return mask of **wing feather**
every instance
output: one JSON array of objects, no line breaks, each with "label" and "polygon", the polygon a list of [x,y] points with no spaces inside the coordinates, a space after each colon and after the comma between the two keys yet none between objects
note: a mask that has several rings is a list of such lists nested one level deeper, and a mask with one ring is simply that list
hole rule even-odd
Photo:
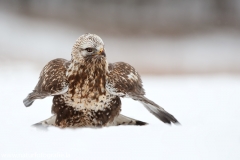
[{"label": "wing feather", "polygon": [[136,70],[130,65],[126,63],[122,62],[118,62],[114,63],[110,63],[109,66],[109,72],[107,82],[107,87],[113,95],[114,94],[118,95],[120,96],[124,96],[139,95],[143,95],[146,93],[145,92],[142,85],[142,81],[140,76]]},{"label": "wing feather", "polygon": [[67,92],[68,88],[68,83],[66,75],[67,69],[70,63],[70,62],[64,59],[59,58],[51,61],[44,67],[40,74],[39,80],[35,88],[23,101],[26,107],[30,106],[34,101],[36,99],[42,99],[48,96],[55,95],[63,94],[63,93]]},{"label": "wing feather", "polygon": [[116,95],[122,97],[129,97],[133,99],[138,101],[144,105],[146,109],[160,120],[164,122],[169,124],[174,123],[179,123],[177,119],[172,115],[166,111],[161,107],[157,104],[145,97],[145,93],[142,85],[142,81],[139,74],[137,72],[132,66],[126,63],[122,62],[116,62],[118,63],[109,64],[109,73],[107,81],[107,89],[111,94]]}]

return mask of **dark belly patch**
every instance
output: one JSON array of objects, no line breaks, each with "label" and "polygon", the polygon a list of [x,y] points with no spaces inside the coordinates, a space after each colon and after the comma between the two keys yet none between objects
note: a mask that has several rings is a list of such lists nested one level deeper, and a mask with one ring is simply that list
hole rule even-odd
[{"label": "dark belly patch", "polygon": [[103,126],[107,124],[108,122],[112,122],[114,119],[119,113],[121,109],[121,101],[119,97],[116,97],[112,99],[108,105],[109,106],[105,106],[104,110],[96,110],[98,111],[92,110],[83,109],[77,111],[76,109],[71,106],[66,105],[62,96],[63,95],[57,95],[53,97],[52,113],[53,113],[57,115],[56,120],[56,125],[62,127],[70,127],[91,126]]}]

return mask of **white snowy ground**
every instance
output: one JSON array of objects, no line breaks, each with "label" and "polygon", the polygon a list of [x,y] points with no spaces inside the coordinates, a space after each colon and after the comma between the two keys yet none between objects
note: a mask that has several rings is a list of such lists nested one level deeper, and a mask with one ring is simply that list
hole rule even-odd
[{"label": "white snowy ground", "polygon": [[240,76],[232,75],[222,75],[202,76],[198,75],[186,76],[154,76],[143,77],[144,86],[148,97],[162,106],[173,115],[181,122],[181,126],[171,125],[173,126],[165,125],[153,116],[139,103],[129,99],[123,99],[122,112],[125,115],[150,123],[146,126],[122,126],[97,129],[82,128],[80,129],[60,129],[52,127],[45,131],[31,127],[31,124],[38,122],[51,116],[51,98],[36,101],[31,107],[25,108],[22,101],[25,97],[34,87],[38,79],[38,71],[30,66],[19,64],[15,64],[15,68],[2,66],[0,68],[1,99],[0,104],[0,120],[1,124],[0,139],[0,159],[81,159],[135,159],[190,160],[204,160],[208,159],[215,160],[240,160]]}]

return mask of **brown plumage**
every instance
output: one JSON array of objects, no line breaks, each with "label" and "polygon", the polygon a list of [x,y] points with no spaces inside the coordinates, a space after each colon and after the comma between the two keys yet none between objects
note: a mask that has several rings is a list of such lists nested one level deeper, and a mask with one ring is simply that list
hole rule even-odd
[{"label": "brown plumage", "polygon": [[60,59],[55,59],[49,62],[43,69],[40,74],[39,80],[35,88],[32,93],[29,94],[23,101],[26,107],[27,107],[31,106],[35,99],[42,99],[48,96],[59,94],[66,91],[68,88],[68,83],[66,75],[66,72],[69,65],[69,63],[67,60],[59,58]]},{"label": "brown plumage", "polygon": [[124,116],[120,114],[121,108],[121,102],[120,97],[129,97],[140,102],[155,116],[165,123],[179,123],[176,119],[162,108],[152,101],[144,97],[145,94],[140,76],[134,68],[128,64],[123,62],[108,64],[104,50],[104,44],[102,40],[99,36],[92,34],[85,34],[80,36],[73,47],[71,62],[63,59],[56,59],[49,62],[43,69],[40,75],[39,81],[33,92],[28,95],[24,100],[24,104],[28,107],[33,103],[35,99],[41,99],[50,96],[54,96],[53,101],[52,110],[53,116],[37,124],[52,125],[60,127],[106,126],[127,124],[132,125],[143,125],[147,123]]}]

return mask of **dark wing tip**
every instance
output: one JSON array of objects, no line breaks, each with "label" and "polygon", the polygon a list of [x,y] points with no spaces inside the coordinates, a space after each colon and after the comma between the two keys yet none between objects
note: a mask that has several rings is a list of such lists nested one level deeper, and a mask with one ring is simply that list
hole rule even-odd
[{"label": "dark wing tip", "polygon": [[169,121],[171,120],[164,121],[160,119],[162,121],[166,124],[170,124],[169,125],[173,124],[177,125],[181,125],[178,121],[174,122],[176,121]]},{"label": "dark wing tip", "polygon": [[137,120],[136,123],[136,125],[141,125],[139,126],[145,125],[149,124],[148,123],[140,121]]},{"label": "dark wing tip", "polygon": [[150,112],[153,114],[160,120],[165,123],[171,125],[172,123],[176,124],[180,124],[176,118],[172,115],[165,111],[159,110],[157,111],[159,112]]},{"label": "dark wing tip", "polygon": [[165,112],[164,116],[165,114],[165,119],[168,121],[163,123],[169,123],[169,124],[173,123],[176,124],[180,124],[176,118],[172,115],[167,112]]},{"label": "dark wing tip", "polygon": [[23,101],[23,102],[25,106],[25,107],[29,107],[33,104],[34,100],[33,100],[28,97],[26,97]]}]

